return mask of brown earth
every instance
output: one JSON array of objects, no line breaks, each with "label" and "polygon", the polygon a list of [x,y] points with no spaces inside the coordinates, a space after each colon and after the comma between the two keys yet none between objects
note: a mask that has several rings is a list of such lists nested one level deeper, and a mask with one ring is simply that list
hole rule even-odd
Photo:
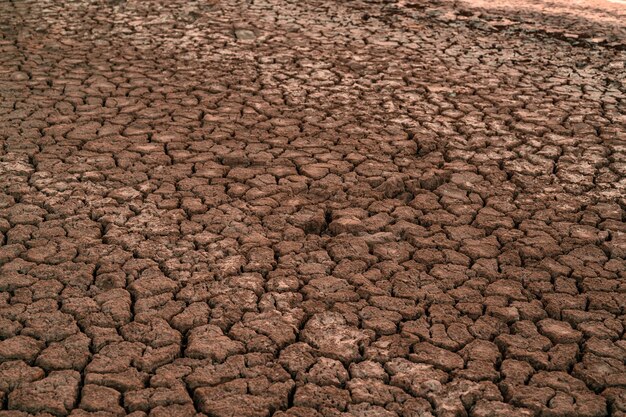
[{"label": "brown earth", "polygon": [[259,0],[238,1],[130,0],[0,2],[0,417],[50,416],[371,417],[579,417],[626,416],[626,26],[619,3],[520,2],[512,9],[511,2]]}]

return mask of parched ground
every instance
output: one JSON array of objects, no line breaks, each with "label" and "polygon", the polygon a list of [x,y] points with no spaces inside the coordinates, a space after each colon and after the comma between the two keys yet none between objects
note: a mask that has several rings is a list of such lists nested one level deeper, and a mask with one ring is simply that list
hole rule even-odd
[{"label": "parched ground", "polygon": [[525,0],[512,9],[511,2],[272,0],[132,0],[100,1],[4,0],[0,4],[0,410],[0,417],[50,416],[251,417],[579,417],[626,416],[626,18],[625,6]]}]

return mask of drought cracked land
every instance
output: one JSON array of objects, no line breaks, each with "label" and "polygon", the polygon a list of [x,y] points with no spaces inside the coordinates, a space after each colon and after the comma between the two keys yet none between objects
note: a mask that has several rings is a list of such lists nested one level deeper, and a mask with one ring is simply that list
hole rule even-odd
[{"label": "drought cracked land", "polygon": [[495,1],[357,0],[1,0],[0,5],[0,417],[584,417],[626,417],[626,7],[619,2],[546,0]]}]

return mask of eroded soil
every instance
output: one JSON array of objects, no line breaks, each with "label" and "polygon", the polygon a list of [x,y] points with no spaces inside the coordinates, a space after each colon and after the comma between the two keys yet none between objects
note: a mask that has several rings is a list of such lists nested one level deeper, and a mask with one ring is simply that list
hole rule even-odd
[{"label": "eroded soil", "polygon": [[41,0],[0,2],[0,410],[0,417],[51,416],[375,417],[626,416],[626,222],[626,34],[619,22],[577,17],[576,13],[545,13],[533,7],[479,9],[470,3],[403,1],[258,0],[250,1],[119,0],[62,2]]}]

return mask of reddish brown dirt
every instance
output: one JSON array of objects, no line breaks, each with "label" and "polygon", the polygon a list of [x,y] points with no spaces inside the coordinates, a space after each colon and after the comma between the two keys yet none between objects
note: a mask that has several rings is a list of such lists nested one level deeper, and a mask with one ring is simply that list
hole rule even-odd
[{"label": "reddish brown dirt", "polygon": [[24,1],[1,1],[0,7],[0,417],[50,416],[371,417],[579,417],[626,416],[626,66],[626,25],[582,16],[558,1],[548,12],[530,0],[514,8],[464,2],[287,0],[211,1],[162,0]]}]

